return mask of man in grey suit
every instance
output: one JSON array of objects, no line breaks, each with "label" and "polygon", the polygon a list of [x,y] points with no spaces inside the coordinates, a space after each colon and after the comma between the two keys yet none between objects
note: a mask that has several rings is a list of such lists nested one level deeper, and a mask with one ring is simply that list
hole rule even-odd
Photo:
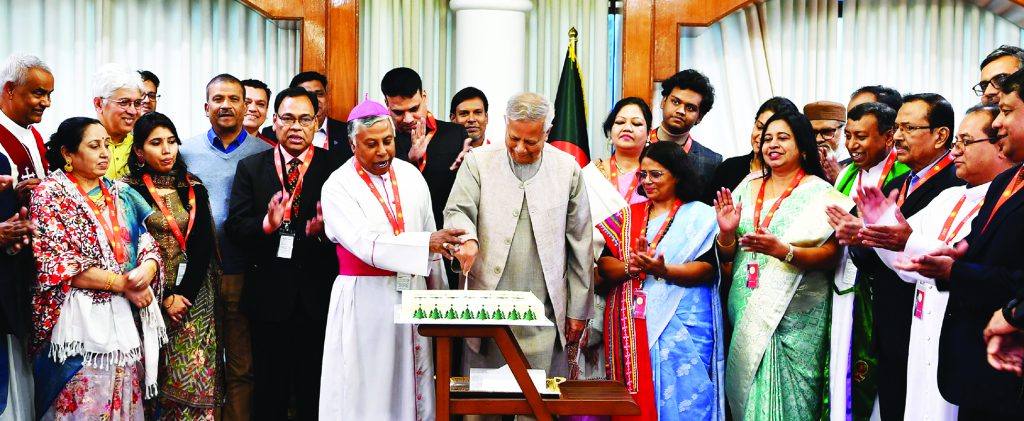
[{"label": "man in grey suit", "polygon": [[697,142],[689,132],[702,120],[712,108],[714,101],[714,89],[707,77],[695,70],[689,69],[679,72],[662,82],[662,120],[659,126],[650,132],[650,142],[667,141],[674,142],[681,146],[695,166],[703,186],[707,186],[722,159],[721,155]]},{"label": "man in grey suit", "polygon": [[[547,138],[553,119],[553,110],[550,101],[535,93],[520,93],[509,99],[506,114],[506,135],[504,144],[483,145],[469,153],[459,170],[445,209],[445,228],[465,229],[464,245],[452,247],[461,265],[470,289],[530,291],[545,303],[545,317],[555,321],[557,329],[546,327],[513,327],[513,332],[532,368],[546,369],[551,374],[564,376],[569,372],[565,350],[569,344],[577,343],[593,313],[592,254],[592,226],[586,192],[580,169],[573,157],[547,144]],[[464,349],[464,368],[496,368],[506,363],[493,341],[468,340]]]}]

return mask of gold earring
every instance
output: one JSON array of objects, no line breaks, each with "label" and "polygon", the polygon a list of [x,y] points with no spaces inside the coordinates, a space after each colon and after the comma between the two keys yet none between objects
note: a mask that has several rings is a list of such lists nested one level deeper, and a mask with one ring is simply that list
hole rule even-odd
[{"label": "gold earring", "polygon": [[69,173],[73,171],[73,166],[71,162],[69,160],[64,166],[63,168],[65,172],[65,173]]}]

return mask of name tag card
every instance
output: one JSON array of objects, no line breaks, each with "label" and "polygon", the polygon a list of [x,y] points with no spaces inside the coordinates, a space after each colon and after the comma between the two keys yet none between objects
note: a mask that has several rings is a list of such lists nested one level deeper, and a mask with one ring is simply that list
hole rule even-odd
[{"label": "name tag card", "polygon": [[755,263],[747,264],[747,287],[751,289],[755,289],[758,287],[759,277],[759,264]]},{"label": "name tag card", "polygon": [[918,286],[915,293],[915,302],[913,314],[915,318],[919,319],[923,319],[923,308],[926,296],[926,291],[919,286]]},{"label": "name tag card", "polygon": [[634,292],[634,302],[633,315],[635,319],[646,319],[646,307],[647,303],[646,292],[642,290],[638,290]]},{"label": "name tag card", "polygon": [[292,257],[295,237],[294,234],[288,233],[281,233],[280,238],[279,245],[277,253],[277,257],[287,259],[291,259]]},{"label": "name tag card", "polygon": [[412,289],[412,275],[407,273],[397,273],[397,278],[396,287],[397,291],[404,291]]}]

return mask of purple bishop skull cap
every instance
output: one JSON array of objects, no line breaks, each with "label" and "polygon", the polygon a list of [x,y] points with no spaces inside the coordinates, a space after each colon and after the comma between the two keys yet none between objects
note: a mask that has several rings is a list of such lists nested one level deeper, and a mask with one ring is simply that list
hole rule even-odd
[{"label": "purple bishop skull cap", "polygon": [[368,98],[368,93],[364,93],[364,100],[352,109],[347,120],[351,121],[364,118],[378,116],[390,116],[390,113],[387,107]]}]

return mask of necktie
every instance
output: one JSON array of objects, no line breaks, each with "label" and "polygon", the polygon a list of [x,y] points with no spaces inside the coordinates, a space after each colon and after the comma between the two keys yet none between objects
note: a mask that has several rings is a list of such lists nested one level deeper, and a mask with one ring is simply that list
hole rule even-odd
[{"label": "necktie", "polygon": [[912,191],[917,183],[920,179],[915,173],[911,177],[909,186],[908,190],[908,194],[909,196],[909,191]]},{"label": "necktie", "polygon": [[[293,192],[298,181],[300,173],[299,168],[302,162],[299,159],[295,158],[287,163],[287,175],[286,188],[289,193]],[[298,196],[295,197],[292,203],[292,218],[297,217],[301,195],[301,190]]]}]

